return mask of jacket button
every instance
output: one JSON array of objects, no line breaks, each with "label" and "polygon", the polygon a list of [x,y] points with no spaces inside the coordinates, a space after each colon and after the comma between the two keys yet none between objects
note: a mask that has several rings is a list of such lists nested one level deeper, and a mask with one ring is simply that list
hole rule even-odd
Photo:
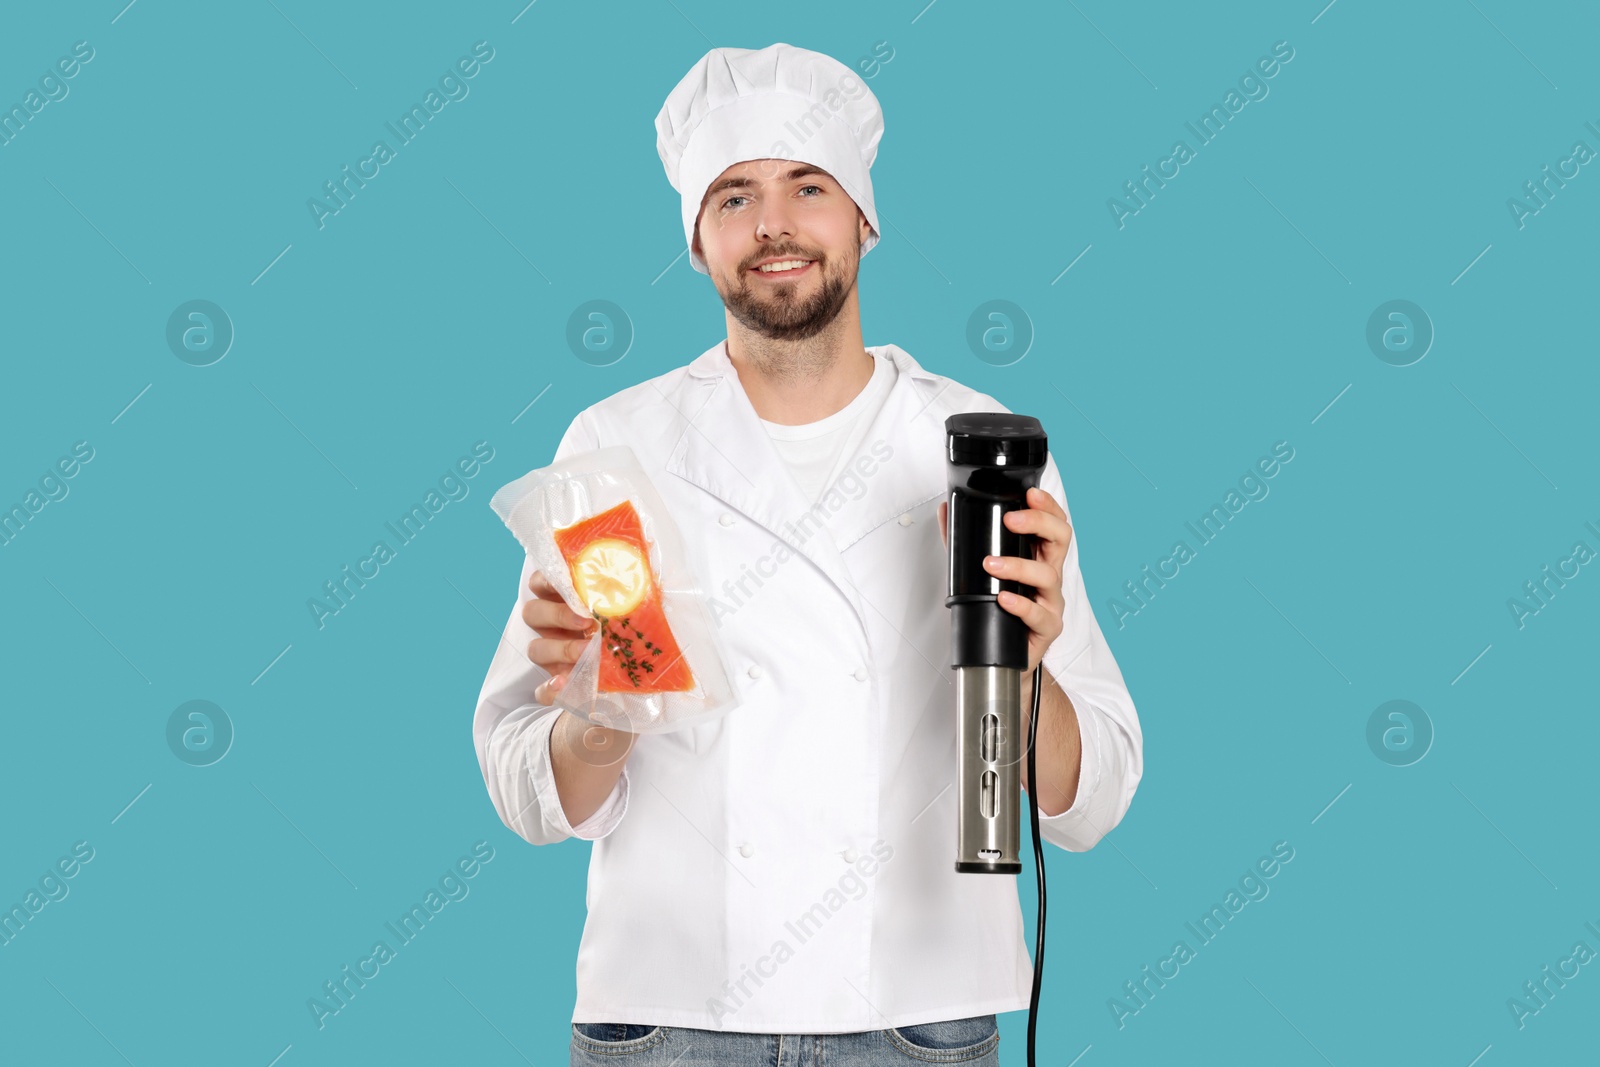
[{"label": "jacket button", "polygon": [[753,679],[759,679],[763,673],[761,666],[758,664],[751,664],[747,671],[748,676]]},{"label": "jacket button", "polygon": [[867,670],[864,668],[857,668],[853,675],[854,678],[859,682],[863,682],[867,681],[869,676]]},{"label": "jacket button", "polygon": [[908,512],[899,516],[899,524],[903,526],[908,526],[913,522],[913,518]]},{"label": "jacket button", "polygon": [[843,851],[842,856],[846,863],[855,863],[859,857],[857,851],[853,848],[848,848]]},{"label": "jacket button", "polygon": [[753,853],[753,847],[748,844],[741,844],[739,847],[739,852],[742,857],[749,858]]},{"label": "jacket button", "polygon": [[733,525],[734,519],[731,513],[724,512],[720,515],[718,520],[720,524],[725,527]]}]

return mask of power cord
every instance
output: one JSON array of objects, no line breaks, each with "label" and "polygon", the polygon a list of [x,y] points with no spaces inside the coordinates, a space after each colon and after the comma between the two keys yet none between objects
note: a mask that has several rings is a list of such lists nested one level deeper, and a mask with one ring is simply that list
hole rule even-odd
[{"label": "power cord", "polygon": [[1045,949],[1046,909],[1046,883],[1044,858],[1040,834],[1038,806],[1036,795],[1037,785],[1035,753],[1035,743],[1040,707],[1042,676],[1044,666],[1042,662],[1035,668],[1032,686],[1032,709],[1029,723],[1026,758],[1027,774],[1030,787],[1027,791],[1037,877],[1037,897],[1036,943],[1027,1035],[1027,1067],[1035,1067],[1035,1040]]}]

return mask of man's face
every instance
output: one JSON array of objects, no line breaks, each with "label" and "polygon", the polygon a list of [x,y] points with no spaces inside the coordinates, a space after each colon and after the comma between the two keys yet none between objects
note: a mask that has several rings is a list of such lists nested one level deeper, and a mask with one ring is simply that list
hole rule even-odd
[{"label": "man's face", "polygon": [[[830,174],[812,165],[785,160],[766,159],[740,162],[728,168],[712,184],[703,202],[696,233],[696,246],[728,311],[749,329],[776,340],[798,340],[814,336],[833,321],[855,288],[861,244],[872,231],[855,203]],[[760,270],[761,265],[799,260],[805,264],[785,270]]]}]

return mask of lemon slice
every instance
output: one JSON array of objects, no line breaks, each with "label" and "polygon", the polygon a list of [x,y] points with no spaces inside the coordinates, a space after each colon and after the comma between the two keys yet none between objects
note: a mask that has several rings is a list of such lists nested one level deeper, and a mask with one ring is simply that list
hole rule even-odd
[{"label": "lemon slice", "polygon": [[577,556],[572,567],[576,591],[592,614],[604,616],[620,616],[632,611],[645,599],[650,587],[650,575],[648,563],[634,544],[613,538],[601,538],[585,546]]}]

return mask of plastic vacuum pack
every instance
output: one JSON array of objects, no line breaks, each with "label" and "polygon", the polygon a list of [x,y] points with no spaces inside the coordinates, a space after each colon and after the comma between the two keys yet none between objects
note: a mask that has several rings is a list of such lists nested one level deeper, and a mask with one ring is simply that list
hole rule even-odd
[{"label": "plastic vacuum pack", "polygon": [[710,606],[710,597],[692,571],[679,530],[630,446],[614,446],[584,453],[528,473],[498,489],[489,504],[572,611],[599,623],[563,687],[552,696],[554,703],[592,724],[637,733],[667,732],[717,719],[739,705],[726,665],[728,661]]}]

